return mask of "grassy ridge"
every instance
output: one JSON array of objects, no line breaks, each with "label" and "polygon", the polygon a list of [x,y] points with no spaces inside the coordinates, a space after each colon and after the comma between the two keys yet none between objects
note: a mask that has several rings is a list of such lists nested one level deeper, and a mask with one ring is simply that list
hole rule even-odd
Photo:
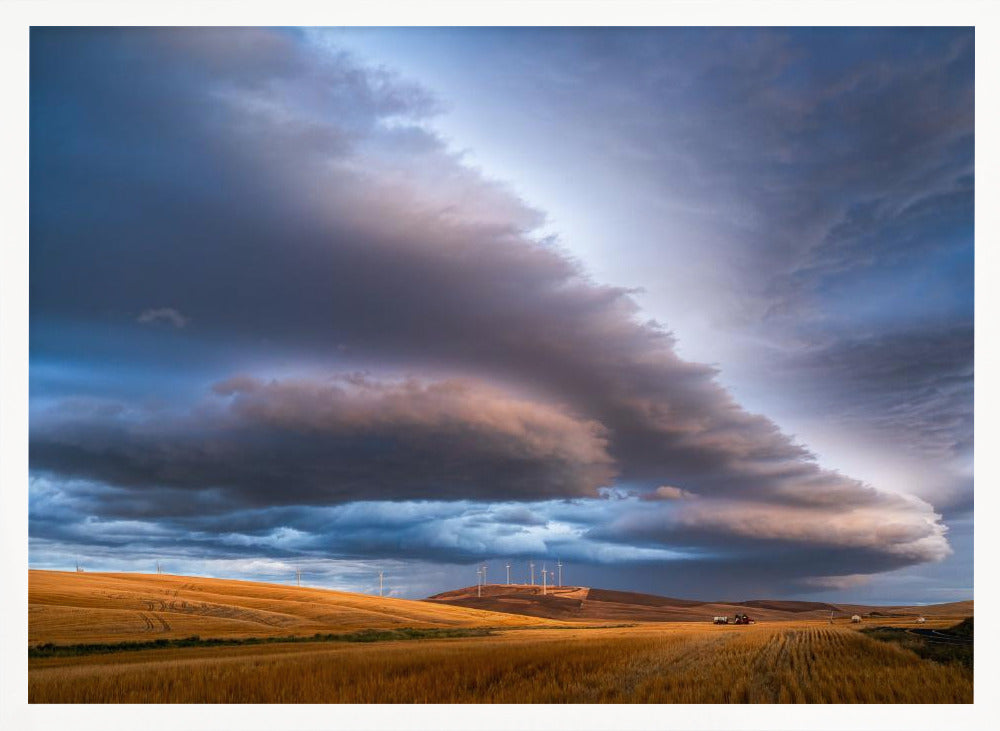
[{"label": "grassy ridge", "polygon": [[161,638],[180,640],[194,636],[220,638],[311,636],[315,633],[348,633],[371,629],[394,630],[401,628],[481,628],[531,625],[548,626],[560,624],[552,621],[424,602],[305,587],[184,576],[30,571],[29,576],[29,645],[114,644],[127,641],[148,642]]},{"label": "grassy ridge", "polygon": [[65,645],[45,643],[29,647],[28,658],[66,657],[134,651],[199,647],[216,647],[288,643],[319,642],[353,642],[357,643],[408,640],[478,637],[493,634],[493,630],[486,628],[401,628],[392,630],[381,630],[371,629],[345,633],[316,633],[311,636],[279,636],[236,638],[201,638],[196,635],[184,638],[163,638],[142,642],[96,643],[84,643]]},{"label": "grassy ridge", "polygon": [[889,627],[864,628],[861,632],[874,639],[895,644],[903,648],[914,652],[922,658],[945,664],[958,664],[972,671],[974,665],[973,618],[969,617],[958,624],[931,636],[924,635],[907,628]]}]

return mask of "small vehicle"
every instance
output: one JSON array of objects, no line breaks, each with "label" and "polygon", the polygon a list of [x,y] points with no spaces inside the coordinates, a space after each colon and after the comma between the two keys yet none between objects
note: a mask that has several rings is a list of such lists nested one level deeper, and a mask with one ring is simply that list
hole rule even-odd
[{"label": "small vehicle", "polygon": [[754,624],[756,623],[755,619],[745,614],[735,614],[732,618],[725,616],[717,616],[713,617],[713,624],[727,624],[743,625]]}]

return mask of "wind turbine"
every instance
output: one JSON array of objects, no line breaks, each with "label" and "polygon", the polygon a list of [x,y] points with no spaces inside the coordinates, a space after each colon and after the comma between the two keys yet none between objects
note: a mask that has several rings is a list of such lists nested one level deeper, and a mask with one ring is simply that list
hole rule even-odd
[{"label": "wind turbine", "polygon": [[301,570],[297,569],[296,570],[296,578],[297,586],[301,587]]},{"label": "wind turbine", "polygon": [[533,587],[535,584],[534,571],[535,565],[533,561],[529,561],[530,571],[530,583]]},{"label": "wind turbine", "polygon": [[477,597],[481,597],[482,581],[483,575],[483,571],[480,566],[477,570]]},{"label": "wind turbine", "polygon": [[485,562],[482,566],[482,572],[483,582],[484,586],[486,583],[487,565]]},{"label": "wind turbine", "polygon": [[545,595],[546,593],[546,579],[547,571],[543,562],[543,566],[541,571],[542,575],[542,590],[543,588],[542,594]]},{"label": "wind turbine", "polygon": [[382,597],[383,595],[383,570],[379,570],[378,574],[379,576],[379,596]]},{"label": "wind turbine", "polygon": [[510,570],[511,566],[510,562],[507,562],[506,565],[506,584],[510,586]]}]

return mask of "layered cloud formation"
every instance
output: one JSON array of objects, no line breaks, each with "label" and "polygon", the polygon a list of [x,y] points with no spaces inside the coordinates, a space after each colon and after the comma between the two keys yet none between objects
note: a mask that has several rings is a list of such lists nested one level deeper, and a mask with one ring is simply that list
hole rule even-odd
[{"label": "layered cloud formation", "polygon": [[309,504],[322,505],[375,497],[382,499],[532,499],[597,495],[597,489],[612,482],[614,471],[601,424],[572,417],[559,408],[514,398],[493,388],[459,381],[382,383],[358,376],[322,381],[301,380],[264,382],[244,375],[213,385],[214,399],[180,416],[129,411],[124,407],[58,407],[52,415],[40,415],[32,452],[34,463],[42,468],[136,489],[177,488],[191,491],[187,502],[197,502],[200,488],[223,489],[231,505]]},{"label": "layered cloud formation", "polygon": [[[716,369],[680,358],[673,333],[643,315],[630,290],[596,283],[559,242],[537,234],[545,216],[451,150],[429,121],[442,105],[428,90],[296,32],[253,30],[88,30],[33,31],[31,92],[32,541],[38,560],[77,550],[101,557],[120,547],[204,560],[408,559],[455,564],[495,556],[565,558],[595,566],[625,564],[662,567],[653,585],[699,595],[726,587],[780,591],[941,559],[949,553],[945,527],[931,504],[832,472],[766,417],[746,412],[718,382]],[[871,384],[877,400],[879,375],[850,365],[860,345],[822,363]],[[839,270],[832,253],[810,269]],[[886,207],[857,216],[889,216]]]}]

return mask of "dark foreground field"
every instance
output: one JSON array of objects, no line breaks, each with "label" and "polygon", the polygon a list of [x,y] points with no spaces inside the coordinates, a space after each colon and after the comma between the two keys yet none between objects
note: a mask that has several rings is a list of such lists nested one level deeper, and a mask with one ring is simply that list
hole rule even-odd
[{"label": "dark foreground field", "polygon": [[973,672],[960,664],[936,663],[894,643],[873,639],[849,627],[808,623],[733,627],[695,626],[690,623],[619,628],[504,630],[491,636],[364,643],[301,643],[248,646],[172,648],[118,653],[30,659],[29,700],[35,703],[165,702],[170,703],[372,703],[482,703],[638,702],[643,703],[967,703],[973,701]]}]

